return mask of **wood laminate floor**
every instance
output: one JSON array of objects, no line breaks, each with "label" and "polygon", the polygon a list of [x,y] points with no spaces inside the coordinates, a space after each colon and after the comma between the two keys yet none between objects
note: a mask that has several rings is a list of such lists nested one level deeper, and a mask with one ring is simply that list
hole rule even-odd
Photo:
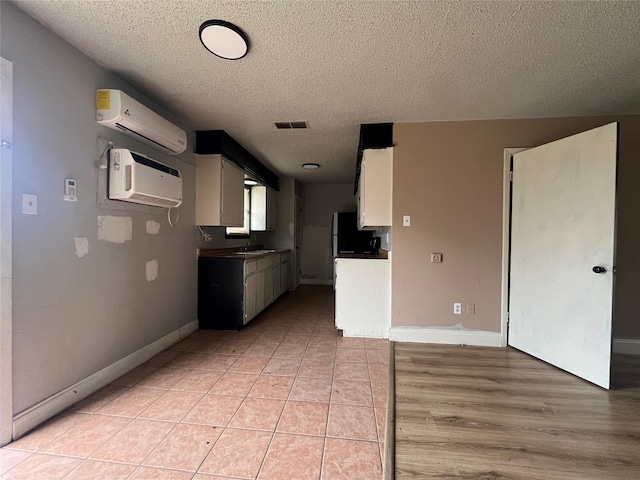
[{"label": "wood laminate floor", "polygon": [[640,479],[640,356],[614,356],[614,389],[607,391],[514,349],[410,344],[397,343],[395,347],[396,409],[396,479],[459,478],[490,479],[636,479]]}]

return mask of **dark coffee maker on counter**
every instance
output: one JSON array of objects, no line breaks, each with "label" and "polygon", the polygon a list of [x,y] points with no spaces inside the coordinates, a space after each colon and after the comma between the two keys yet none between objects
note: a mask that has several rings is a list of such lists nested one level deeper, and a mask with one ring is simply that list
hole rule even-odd
[{"label": "dark coffee maker on counter", "polygon": [[379,253],[381,242],[381,237],[377,236],[373,237],[370,242],[371,252],[374,255],[378,255]]}]

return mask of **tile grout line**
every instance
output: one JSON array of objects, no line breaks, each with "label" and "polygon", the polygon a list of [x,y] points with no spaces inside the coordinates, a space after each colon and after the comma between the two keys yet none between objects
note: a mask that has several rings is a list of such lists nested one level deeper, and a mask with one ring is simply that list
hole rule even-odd
[{"label": "tile grout line", "polygon": [[[324,471],[324,464],[326,456],[327,444],[328,437],[329,431],[329,423],[331,412],[332,399],[336,365],[337,360],[334,356],[334,362],[333,369],[331,377],[331,385],[329,395],[329,400],[327,414],[327,419],[325,423],[325,430],[322,455],[320,469],[320,476],[319,480],[322,480]],[[336,345],[336,357],[337,355],[337,343]]]},{"label": "tile grout line", "polygon": [[[186,349],[181,351],[168,349],[165,351],[174,351],[178,353],[175,356],[167,360],[160,366],[150,371],[145,375],[129,385],[115,385],[124,387],[125,389],[117,394],[114,398],[110,400],[97,411],[93,412],[76,412],[85,415],[100,415],[106,417],[117,417],[130,419],[126,424],[125,424],[102,443],[86,457],[69,457],[74,458],[87,460],[100,448],[134,421],[139,420],[152,421],[162,423],[169,423],[173,424],[172,428],[168,431],[146,457],[136,464],[124,462],[115,462],[107,460],[95,460],[110,463],[130,465],[137,467],[130,476],[135,474],[138,469],[144,467],[144,461],[152,455],[166,438],[174,432],[178,425],[185,424],[184,420],[200,401],[207,395],[211,394],[211,391],[224,375],[228,373],[238,373],[242,374],[246,372],[230,372],[231,368],[243,357],[246,350],[239,354],[232,364],[222,372],[217,372],[221,375],[206,392],[186,390],[201,395],[201,397],[189,411],[181,415],[177,421],[158,418],[147,418],[141,417],[144,413],[169,392],[182,390],[174,390],[175,385],[181,381],[189,374],[199,370],[210,371],[207,369],[198,369],[197,366],[188,367],[177,365],[166,366],[169,363],[180,355],[188,354],[212,356],[226,343],[232,340],[245,340],[244,336],[240,338],[235,331],[233,335],[216,340],[210,339],[214,342],[220,341],[220,344],[214,349],[210,351],[204,352],[198,350],[192,351]],[[148,405],[138,412],[134,417],[111,415],[97,412],[110,404],[127,392],[134,388],[160,390],[163,392]],[[253,340],[242,342],[251,345],[262,343],[259,340],[261,335],[266,334],[282,334],[282,338],[277,342],[276,350],[284,345],[283,341],[287,334],[291,333],[291,328],[298,323],[295,321],[301,318],[310,318],[309,314],[302,310],[299,310],[294,321],[283,323],[277,321],[278,314],[283,312],[270,312],[273,316],[268,317],[265,322],[261,323],[258,328],[253,329],[249,337],[254,335]],[[298,333],[301,335],[308,335],[309,337],[304,345],[304,349],[297,365],[293,379],[292,388],[298,378],[308,378],[299,376],[301,367],[312,344],[311,340],[313,336],[321,337],[314,341],[314,346],[322,347],[327,344],[322,341],[322,337],[327,332],[316,331],[317,328],[322,328],[329,327],[328,316],[319,313],[312,315],[315,320],[313,325],[307,324],[302,325],[312,326],[311,334]],[[145,379],[162,368],[189,370],[178,381],[168,388],[159,388],[153,385],[149,387],[141,386],[137,386]],[[327,438],[333,395],[333,389],[336,372],[336,364],[337,342],[333,342],[333,348],[333,363],[332,373],[330,377],[330,384],[329,399],[322,454],[320,461],[320,476],[324,475],[324,461],[326,457]],[[198,471],[206,460],[224,432],[229,426],[237,414],[239,409],[249,396],[252,389],[261,378],[272,377],[275,375],[267,375],[263,374],[265,367],[258,373],[249,373],[253,375],[257,375],[255,380],[250,385],[246,394],[242,395],[242,401],[234,411],[229,420],[226,426],[222,427],[222,431],[216,440],[212,443],[211,447],[198,466],[192,477],[196,475]],[[287,403],[292,402],[289,398],[291,394],[291,388],[285,400],[284,398],[284,404],[273,429],[270,441],[258,471],[257,476],[261,474],[268,455],[272,448],[278,425],[282,419]],[[369,369],[369,357],[367,356],[367,369],[368,381],[370,392],[370,398],[375,418],[375,403],[373,399],[373,390],[372,386],[371,373]],[[291,433],[291,435],[302,436],[313,438],[319,438],[313,435]],[[270,361],[272,358],[293,359],[286,357],[274,357],[275,351],[268,357]],[[25,451],[28,455],[23,461],[32,457],[35,452]],[[168,469],[163,466],[162,470],[188,471],[171,468]],[[197,337],[193,343],[207,341]],[[325,301],[319,311],[322,313],[324,306],[329,302]],[[376,427],[376,437],[379,445],[379,435]],[[69,430],[67,429],[53,440],[63,435]],[[364,354],[367,355],[367,348],[365,344]],[[269,331],[270,327],[276,327],[273,331]],[[45,455],[63,456],[65,455],[47,454]],[[289,345],[299,345],[296,343],[286,344]],[[256,430],[251,428],[246,428],[250,430]],[[245,356],[246,359],[252,356]],[[353,346],[349,349],[353,350]],[[73,428],[73,424],[69,429]],[[243,427],[237,427],[243,429]]]}]

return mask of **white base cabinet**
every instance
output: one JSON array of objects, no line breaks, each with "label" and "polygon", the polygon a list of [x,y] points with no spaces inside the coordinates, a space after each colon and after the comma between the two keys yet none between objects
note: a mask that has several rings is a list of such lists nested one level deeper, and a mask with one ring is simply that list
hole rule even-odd
[{"label": "white base cabinet", "polygon": [[389,338],[389,332],[391,320],[391,276],[390,261],[386,259],[343,259],[337,258],[336,263],[335,322],[336,328],[343,330],[343,336],[351,337]]},{"label": "white base cabinet", "polygon": [[245,277],[245,308],[244,310],[245,314],[243,320],[243,325],[256,316],[258,312],[257,307],[257,275],[253,273]]}]

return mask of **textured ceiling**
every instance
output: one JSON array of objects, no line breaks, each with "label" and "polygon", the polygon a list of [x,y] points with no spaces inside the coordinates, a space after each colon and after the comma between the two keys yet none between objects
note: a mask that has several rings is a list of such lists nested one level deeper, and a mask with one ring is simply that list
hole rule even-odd
[{"label": "textured ceiling", "polygon": [[[223,129],[278,174],[295,176],[305,183],[348,183],[353,180],[360,123],[466,120],[640,113],[640,2],[428,1],[207,1],[199,0],[57,1],[17,0],[18,6],[109,70],[116,73],[169,110],[188,120],[192,129]],[[248,55],[240,61],[226,61],[209,54],[200,43],[197,30],[203,21],[217,18],[235,23],[247,33],[252,43]],[[276,130],[274,121],[309,121],[310,130]],[[312,172],[302,171],[301,163],[318,162],[323,168]]]}]

